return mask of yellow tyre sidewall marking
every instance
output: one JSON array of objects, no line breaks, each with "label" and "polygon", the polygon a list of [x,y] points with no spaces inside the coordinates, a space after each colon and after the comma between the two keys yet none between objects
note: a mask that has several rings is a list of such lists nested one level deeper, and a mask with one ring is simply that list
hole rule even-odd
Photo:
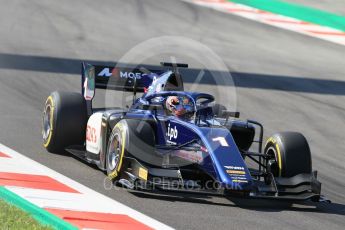
[{"label": "yellow tyre sidewall marking", "polygon": [[53,120],[55,105],[54,107],[54,102],[52,96],[49,96],[46,101],[45,105],[46,107],[49,102],[50,102],[51,109],[50,112],[51,113],[50,116],[50,127],[51,127],[47,140],[43,145],[45,148],[49,146],[51,139],[54,128],[53,125]]},{"label": "yellow tyre sidewall marking", "polygon": [[278,144],[278,140],[273,137],[271,137],[267,140],[266,145],[266,147],[268,143],[272,143],[273,147],[274,145],[276,150],[277,155],[278,167],[279,171],[278,172],[279,177],[281,177],[282,169],[282,161],[281,152]]},{"label": "yellow tyre sidewall marking", "polygon": [[272,137],[271,137],[266,141],[266,145],[265,143],[266,146],[269,142],[273,142],[271,143],[276,144],[277,141],[275,141],[277,140]]},{"label": "yellow tyre sidewall marking", "polygon": [[121,133],[122,145],[120,159],[119,163],[116,169],[108,175],[111,179],[113,179],[117,177],[122,165],[122,162],[124,154],[125,148],[126,138],[125,131],[121,123],[117,123],[114,128],[114,129],[118,128],[119,129]]},{"label": "yellow tyre sidewall marking", "polygon": [[280,149],[278,145],[279,144],[276,144],[277,154],[278,161],[279,175],[278,173],[279,177],[281,177],[282,169],[282,162]]}]

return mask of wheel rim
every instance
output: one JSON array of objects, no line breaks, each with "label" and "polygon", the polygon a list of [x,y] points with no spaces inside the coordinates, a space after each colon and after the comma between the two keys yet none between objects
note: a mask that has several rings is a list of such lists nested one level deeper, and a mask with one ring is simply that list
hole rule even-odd
[{"label": "wheel rim", "polygon": [[[279,165],[277,157],[277,153],[276,149],[272,146],[270,147],[266,150],[266,154],[271,157],[270,158],[270,159],[274,159],[275,163],[276,162],[278,169],[276,170],[279,170],[275,173],[273,173],[275,177],[276,176],[280,176],[279,169]],[[268,163],[268,160],[267,161]]]},{"label": "wheel rim", "polygon": [[273,147],[269,147],[266,152],[266,154],[270,156],[271,157],[275,158],[276,162],[277,161],[276,157],[277,159],[276,154],[277,154],[275,148]]},{"label": "wheel rim", "polygon": [[51,115],[52,109],[50,104],[47,104],[44,111],[43,116],[43,124],[42,135],[44,142],[46,142],[48,138],[52,128],[51,125],[51,119],[52,113]]},{"label": "wheel rim", "polygon": [[120,144],[120,139],[118,134],[115,134],[113,138],[110,143],[110,146],[108,154],[108,166],[110,171],[114,171],[119,163],[121,147]]}]

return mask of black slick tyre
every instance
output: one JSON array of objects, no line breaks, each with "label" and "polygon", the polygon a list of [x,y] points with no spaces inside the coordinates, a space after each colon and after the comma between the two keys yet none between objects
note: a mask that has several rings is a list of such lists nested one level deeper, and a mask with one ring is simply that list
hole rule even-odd
[{"label": "black slick tyre", "polygon": [[54,91],[47,99],[44,107],[43,116],[42,132],[43,142],[43,146],[50,152],[58,153],[63,151],[67,146],[74,145],[83,145],[85,141],[87,118],[87,112],[86,103],[83,97],[80,93],[68,92],[62,92]]},{"label": "black slick tyre", "polygon": [[312,165],[310,149],[308,143],[306,139],[302,134],[295,132],[281,132],[274,135],[268,139],[264,151],[264,153],[272,157],[275,161],[274,167],[271,170],[274,176],[279,177],[291,177],[299,174],[306,173],[310,174],[312,171]]}]

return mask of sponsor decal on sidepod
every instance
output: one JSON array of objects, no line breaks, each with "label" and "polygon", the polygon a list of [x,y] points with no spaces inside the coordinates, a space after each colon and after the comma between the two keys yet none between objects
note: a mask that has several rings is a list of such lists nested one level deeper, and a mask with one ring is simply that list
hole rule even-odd
[{"label": "sponsor decal on sidepod", "polygon": [[169,140],[166,141],[170,144],[176,144],[176,142],[172,141],[172,139],[176,140],[178,136],[178,131],[175,125],[174,128],[172,128],[170,122],[168,125],[166,136],[167,136]]}]

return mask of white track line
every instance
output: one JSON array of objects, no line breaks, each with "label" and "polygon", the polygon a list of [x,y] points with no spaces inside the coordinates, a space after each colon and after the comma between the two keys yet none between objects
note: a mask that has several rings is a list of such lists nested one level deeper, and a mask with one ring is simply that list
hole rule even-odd
[{"label": "white track line", "polygon": [[76,193],[60,192],[39,189],[23,188],[16,186],[4,186],[8,189],[25,199],[42,208],[54,208],[78,211],[87,211],[120,214],[125,214],[134,219],[154,229],[172,229],[172,228],[131,208],[99,193],[45,166],[40,164],[13,150],[1,144],[0,145],[0,151],[11,157],[11,158],[0,157],[0,172],[8,172],[29,174],[42,175],[50,177],[80,192],[80,194]]}]

